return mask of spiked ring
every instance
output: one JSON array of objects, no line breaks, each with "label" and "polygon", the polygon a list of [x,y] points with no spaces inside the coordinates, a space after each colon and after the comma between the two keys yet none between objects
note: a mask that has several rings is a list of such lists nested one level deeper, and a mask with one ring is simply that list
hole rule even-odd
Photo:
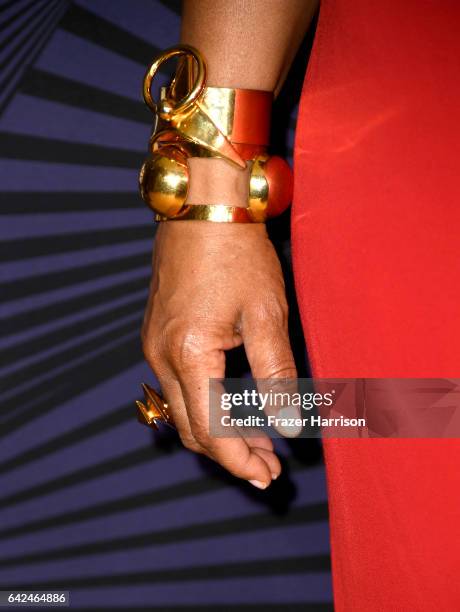
[{"label": "spiked ring", "polygon": [[143,424],[156,430],[159,430],[159,424],[163,423],[173,428],[175,428],[174,422],[168,410],[168,405],[156,391],[148,385],[144,383],[141,384],[144,394],[144,403],[140,401],[136,401],[138,421]]}]

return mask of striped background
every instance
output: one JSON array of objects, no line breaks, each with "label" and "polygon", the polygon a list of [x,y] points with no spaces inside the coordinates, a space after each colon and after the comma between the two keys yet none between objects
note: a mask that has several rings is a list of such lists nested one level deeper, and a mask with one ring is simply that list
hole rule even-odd
[{"label": "striped background", "polygon": [[[268,492],[259,492],[225,474],[216,466],[183,450],[174,436],[155,437],[136,422],[133,401],[139,394],[139,381],[153,379],[142,357],[138,335],[145,302],[154,227],[137,194],[137,173],[146,148],[151,119],[139,96],[144,69],[157,50],[178,41],[180,5],[177,1],[133,0],[18,0],[0,2],[0,182],[1,186],[0,309],[0,588],[70,589],[73,608],[101,610],[279,610],[331,610],[326,491],[318,441],[279,442],[286,473]],[[278,106],[289,119],[275,124],[273,138],[279,151],[289,155],[293,144],[294,117],[310,42],[306,40]],[[289,218],[278,221],[273,237],[285,265],[289,290],[292,295],[289,262]],[[305,373],[303,341],[293,303],[292,334],[301,372]],[[242,368],[238,355],[233,366]]]}]

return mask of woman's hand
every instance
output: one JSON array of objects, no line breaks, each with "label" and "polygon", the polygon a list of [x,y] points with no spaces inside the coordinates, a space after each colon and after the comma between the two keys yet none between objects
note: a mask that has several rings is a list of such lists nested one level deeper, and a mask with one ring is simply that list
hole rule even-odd
[{"label": "woman's hand", "polygon": [[288,311],[280,263],[263,224],[218,223],[199,221],[170,221],[160,223],[155,241],[152,282],[142,332],[144,353],[160,383],[184,445],[191,450],[208,455],[236,476],[247,480],[259,488],[265,488],[281,471],[280,463],[273,450],[272,442],[268,437],[226,438],[211,437],[209,431],[209,378],[223,378],[225,374],[225,351],[244,344],[254,378],[296,378],[296,370],[288,336]]}]

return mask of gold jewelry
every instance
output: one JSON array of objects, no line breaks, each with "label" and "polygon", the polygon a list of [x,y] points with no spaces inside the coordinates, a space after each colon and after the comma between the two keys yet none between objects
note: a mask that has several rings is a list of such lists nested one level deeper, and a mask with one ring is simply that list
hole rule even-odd
[{"label": "gold jewelry", "polygon": [[[173,217],[174,220],[203,220],[217,222],[253,223],[254,221],[249,212],[248,208],[232,206],[221,204],[206,205],[204,204],[192,204],[182,207],[180,212]],[[171,219],[158,213],[154,216],[156,221],[166,221]]]},{"label": "gold jewelry", "polygon": [[[189,177],[187,159],[191,157],[219,157],[243,170],[249,161],[251,167],[248,192],[247,222],[264,222],[266,218],[284,211],[290,202],[292,191],[292,173],[287,163],[279,157],[267,155],[273,92],[226,88],[206,87],[206,63],[198,50],[188,45],[179,45],[167,50],[155,59],[146,73],[143,86],[144,100],[156,115],[156,125],[150,140],[150,156],[142,166],[139,178],[140,190],[143,199],[156,214],[156,220],[202,219],[217,221],[223,220],[241,222],[242,215],[190,213],[191,205],[186,205]],[[161,89],[159,102],[155,102],[151,93],[152,81],[162,63],[174,56],[180,56],[180,63],[175,76],[169,87]]]},{"label": "gold jewelry", "polygon": [[[172,118],[173,114],[179,114],[187,110],[199,96],[204,86],[206,79],[206,67],[202,56],[194,47],[187,45],[178,45],[164,51],[150,65],[144,78],[143,87],[143,96],[146,103],[149,107],[163,119],[168,119]],[[151,93],[151,87],[152,81],[162,63],[176,56],[185,56],[192,59],[196,62],[197,70],[197,75],[196,80],[190,90],[183,98],[178,101],[166,97],[162,99],[159,105],[153,100]]]},{"label": "gold jewelry", "polygon": [[176,216],[183,208],[187,196],[189,177],[187,158],[179,147],[169,146],[160,147],[146,160],[141,168],[139,179],[140,192],[143,199],[153,211],[166,217]]},{"label": "gold jewelry", "polygon": [[175,428],[174,422],[168,410],[168,405],[156,391],[148,385],[144,383],[141,384],[144,394],[144,403],[140,401],[136,401],[137,411],[138,421],[156,430],[160,429],[158,424],[163,423]]}]

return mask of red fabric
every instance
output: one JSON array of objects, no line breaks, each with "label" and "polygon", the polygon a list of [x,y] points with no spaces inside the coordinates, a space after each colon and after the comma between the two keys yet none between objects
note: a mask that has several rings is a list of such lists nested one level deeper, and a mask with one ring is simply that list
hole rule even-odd
[{"label": "red fabric", "polygon": [[[295,149],[295,179],[292,224],[293,256],[298,298],[313,374],[319,377],[460,377],[460,4],[455,0],[323,0],[316,37],[301,99]],[[453,611],[460,610],[460,440],[329,440],[324,442],[329,495],[335,608],[338,612]]]}]

